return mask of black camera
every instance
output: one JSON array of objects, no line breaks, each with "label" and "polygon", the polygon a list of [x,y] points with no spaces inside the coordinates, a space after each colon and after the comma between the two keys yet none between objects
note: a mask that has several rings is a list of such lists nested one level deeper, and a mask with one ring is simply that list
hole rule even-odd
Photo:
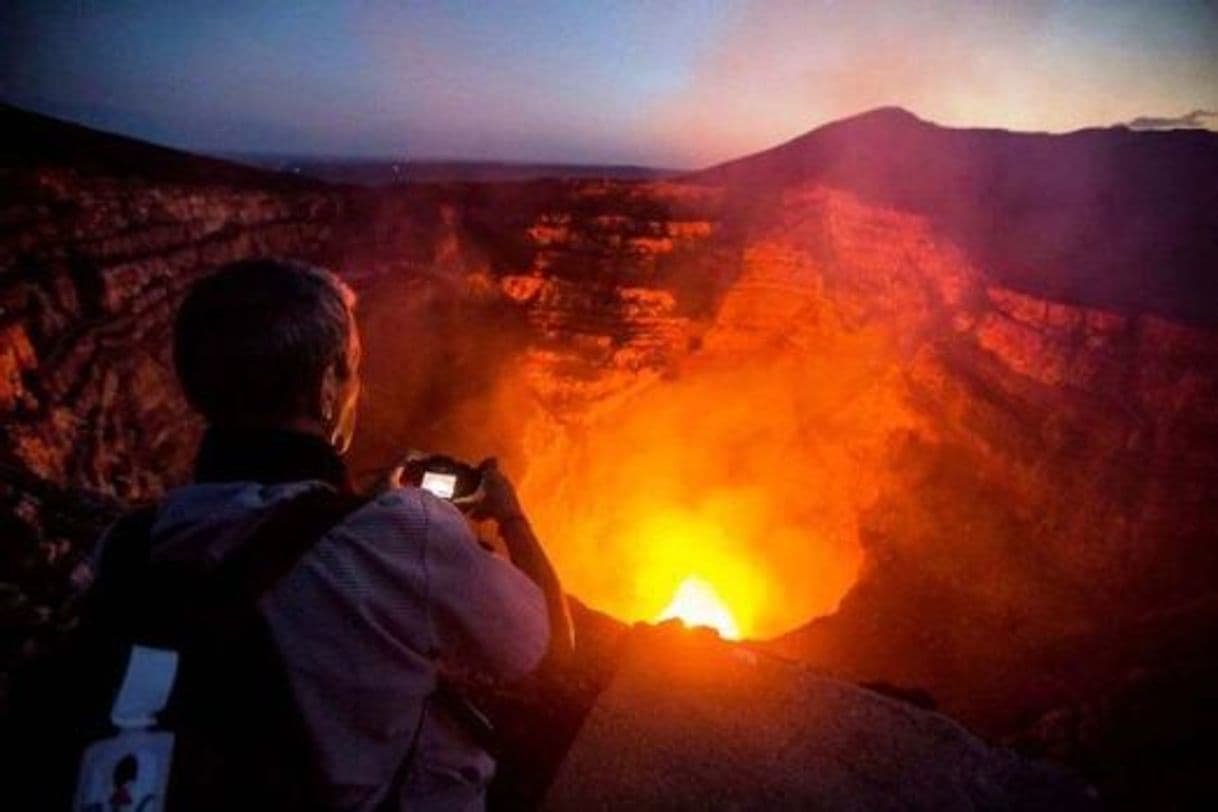
[{"label": "black camera", "polygon": [[482,472],[477,468],[445,455],[411,455],[404,464],[402,479],[404,483],[426,490],[438,497],[458,504],[475,502],[481,496]]}]

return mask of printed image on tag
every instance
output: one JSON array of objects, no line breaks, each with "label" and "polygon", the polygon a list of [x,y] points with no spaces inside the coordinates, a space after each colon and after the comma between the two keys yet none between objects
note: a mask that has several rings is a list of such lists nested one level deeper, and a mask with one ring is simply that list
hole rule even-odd
[{"label": "printed image on tag", "polygon": [[161,731],[131,730],[120,733],[117,737],[96,741],[85,750],[78,776],[73,812],[160,812],[164,809],[174,738],[172,733]]}]

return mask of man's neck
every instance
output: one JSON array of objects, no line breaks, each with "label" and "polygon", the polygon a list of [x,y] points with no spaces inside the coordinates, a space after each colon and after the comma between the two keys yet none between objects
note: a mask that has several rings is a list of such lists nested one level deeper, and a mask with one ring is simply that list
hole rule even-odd
[{"label": "man's neck", "polygon": [[274,431],[284,431],[310,435],[326,441],[327,433],[321,421],[317,419],[300,417],[265,427],[265,430]]},{"label": "man's neck", "polygon": [[217,426],[209,427],[200,446],[196,461],[194,478],[196,482],[250,481],[268,484],[312,480],[324,481],[343,491],[351,490],[345,465],[320,431],[312,431],[283,424],[266,428]]}]

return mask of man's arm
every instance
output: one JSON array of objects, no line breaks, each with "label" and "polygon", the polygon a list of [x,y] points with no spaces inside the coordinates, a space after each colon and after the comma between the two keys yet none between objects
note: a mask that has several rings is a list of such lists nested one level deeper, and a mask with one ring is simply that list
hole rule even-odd
[{"label": "man's arm", "polygon": [[543,667],[562,663],[568,660],[574,650],[574,633],[566,597],[557,574],[533,531],[510,481],[498,468],[496,460],[492,458],[482,462],[484,496],[477,510],[477,515],[495,519],[511,560],[542,592],[545,600],[550,630],[549,646],[543,662]]}]

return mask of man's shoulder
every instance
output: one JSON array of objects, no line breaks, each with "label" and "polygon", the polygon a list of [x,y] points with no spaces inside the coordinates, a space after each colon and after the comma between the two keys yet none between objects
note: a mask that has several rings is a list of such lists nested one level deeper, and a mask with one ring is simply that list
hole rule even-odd
[{"label": "man's shoulder", "polygon": [[414,487],[402,487],[393,489],[369,498],[365,504],[350,514],[340,526],[346,532],[360,536],[381,535],[387,532],[404,533],[424,539],[444,542],[450,539],[467,541],[472,533],[467,521],[457,508],[425,491]]},{"label": "man's shoulder", "polygon": [[405,522],[425,526],[428,519],[428,509],[418,490],[411,488],[396,488],[366,498],[364,504],[351,514],[349,520],[358,522],[371,520],[380,521]]}]

